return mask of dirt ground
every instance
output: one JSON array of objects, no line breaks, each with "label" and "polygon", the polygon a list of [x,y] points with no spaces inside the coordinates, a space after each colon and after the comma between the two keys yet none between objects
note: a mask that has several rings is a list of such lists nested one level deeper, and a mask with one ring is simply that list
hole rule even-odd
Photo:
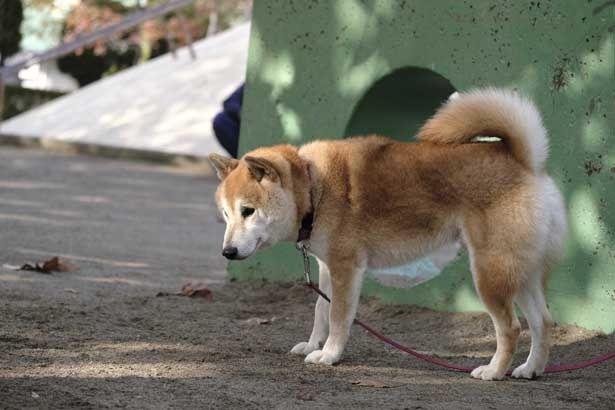
[{"label": "dirt ground", "polygon": [[[224,263],[218,255],[222,226],[215,218],[212,195],[216,182],[193,172],[118,161],[54,155],[39,152],[0,149],[0,220],[2,224],[0,270],[0,409],[96,409],[281,408],[507,409],[512,408],[553,409],[615,409],[615,361],[577,372],[548,375],[533,381],[482,382],[463,374],[440,370],[385,346],[355,327],[343,362],[335,367],[305,365],[300,357],[287,354],[291,347],[309,336],[315,296],[299,283],[229,282],[224,278]],[[409,306],[390,306],[365,298],[358,316],[401,342],[467,366],[486,362],[496,347],[490,320],[484,313],[440,313]],[[615,335],[606,336],[570,326],[556,327],[552,362],[577,361],[615,349]],[[79,270],[48,275],[32,272],[12,271],[10,266],[59,254],[79,266]],[[155,295],[159,292],[176,292],[184,283],[202,281],[212,292],[211,299]],[[514,363],[520,363],[528,352],[528,336],[525,330]]]}]

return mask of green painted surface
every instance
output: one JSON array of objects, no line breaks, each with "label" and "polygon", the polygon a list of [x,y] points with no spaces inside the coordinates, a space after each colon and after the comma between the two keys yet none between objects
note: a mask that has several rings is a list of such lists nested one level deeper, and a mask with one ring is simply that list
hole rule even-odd
[{"label": "green painted surface", "polygon": [[[396,94],[394,86],[372,87],[396,75],[396,70],[411,67],[429,69],[448,80],[457,91],[488,85],[513,87],[531,96],[541,109],[550,134],[552,151],[548,166],[565,195],[569,210],[570,230],[565,259],[552,274],[547,295],[556,320],[611,332],[615,329],[615,141],[615,4],[603,1],[531,2],[442,0],[438,1],[384,1],[370,0],[303,1],[255,1],[240,149],[243,153],[258,146],[287,142],[299,144],[314,138],[340,138],[353,132],[381,130],[398,138],[410,139],[420,119],[436,106],[446,88],[436,80],[433,95],[413,91],[408,83],[400,83]],[[443,310],[472,310],[483,309],[473,290],[468,265],[462,259],[431,281],[410,290],[385,288],[367,280],[364,291],[393,303],[411,303]],[[290,244],[263,252],[246,261],[229,265],[232,275],[240,279],[263,277],[292,281],[302,277],[301,259]],[[408,101],[409,116],[390,114],[391,101],[376,101],[387,94],[396,102]],[[417,81],[417,87],[430,83]]]}]

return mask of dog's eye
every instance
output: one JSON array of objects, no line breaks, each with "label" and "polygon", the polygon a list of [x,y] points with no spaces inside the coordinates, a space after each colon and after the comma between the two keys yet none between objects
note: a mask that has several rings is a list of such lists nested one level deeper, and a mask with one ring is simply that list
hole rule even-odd
[{"label": "dog's eye", "polygon": [[241,213],[242,217],[246,218],[253,214],[255,211],[255,209],[254,208],[246,207],[242,207],[241,209]]}]

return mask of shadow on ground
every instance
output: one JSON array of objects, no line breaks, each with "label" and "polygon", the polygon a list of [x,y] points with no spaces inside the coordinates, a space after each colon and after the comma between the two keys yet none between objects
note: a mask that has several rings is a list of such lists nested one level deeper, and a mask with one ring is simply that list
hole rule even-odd
[{"label": "shadow on ground", "polygon": [[[155,296],[153,289],[136,296],[119,295],[103,290],[99,296],[85,302],[72,293],[44,299],[3,288],[0,315],[5,318],[0,337],[0,400],[6,408],[209,408],[257,407],[262,408],[432,408],[437,409],[484,408],[609,408],[615,396],[611,388],[615,362],[574,373],[551,375],[532,381],[479,382],[466,375],[437,369],[383,345],[355,327],[345,360],[334,368],[304,365],[301,358],[287,354],[291,346],[309,336],[314,296],[300,284],[282,285],[260,282],[212,284],[213,300]],[[486,314],[472,313],[449,314],[405,306],[385,306],[373,300],[363,300],[360,316],[395,338],[414,347],[465,365],[474,365],[487,361],[495,346],[490,321]],[[615,344],[615,336],[606,336],[568,326],[557,328],[553,358],[557,361],[575,361],[607,351]],[[516,364],[523,360],[529,346],[527,332],[524,332]],[[66,281],[58,277],[43,277],[43,281]],[[259,325],[255,317],[270,322]]]}]

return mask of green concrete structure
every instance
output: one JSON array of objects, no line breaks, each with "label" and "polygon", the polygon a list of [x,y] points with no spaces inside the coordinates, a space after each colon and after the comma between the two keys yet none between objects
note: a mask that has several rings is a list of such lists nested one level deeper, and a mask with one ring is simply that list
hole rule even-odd
[{"label": "green concrete structure", "polygon": [[[547,166],[565,195],[569,210],[570,230],[565,259],[551,275],[548,288],[548,300],[556,321],[612,332],[615,328],[615,4],[610,1],[469,1],[455,0],[421,1],[357,0],[285,1],[255,1],[240,147],[242,153],[259,146],[280,143],[300,144],[315,138],[337,138],[374,132],[410,141],[420,124],[454,91],[489,85],[514,88],[536,100],[550,134],[552,152]],[[461,257],[436,278],[409,290],[383,287],[368,279],[363,291],[393,303],[410,303],[440,310],[483,310],[474,292],[466,257]],[[265,277],[274,280],[296,280],[302,277],[301,258],[290,244],[264,251],[248,260],[230,264],[231,275],[240,279]]]}]

